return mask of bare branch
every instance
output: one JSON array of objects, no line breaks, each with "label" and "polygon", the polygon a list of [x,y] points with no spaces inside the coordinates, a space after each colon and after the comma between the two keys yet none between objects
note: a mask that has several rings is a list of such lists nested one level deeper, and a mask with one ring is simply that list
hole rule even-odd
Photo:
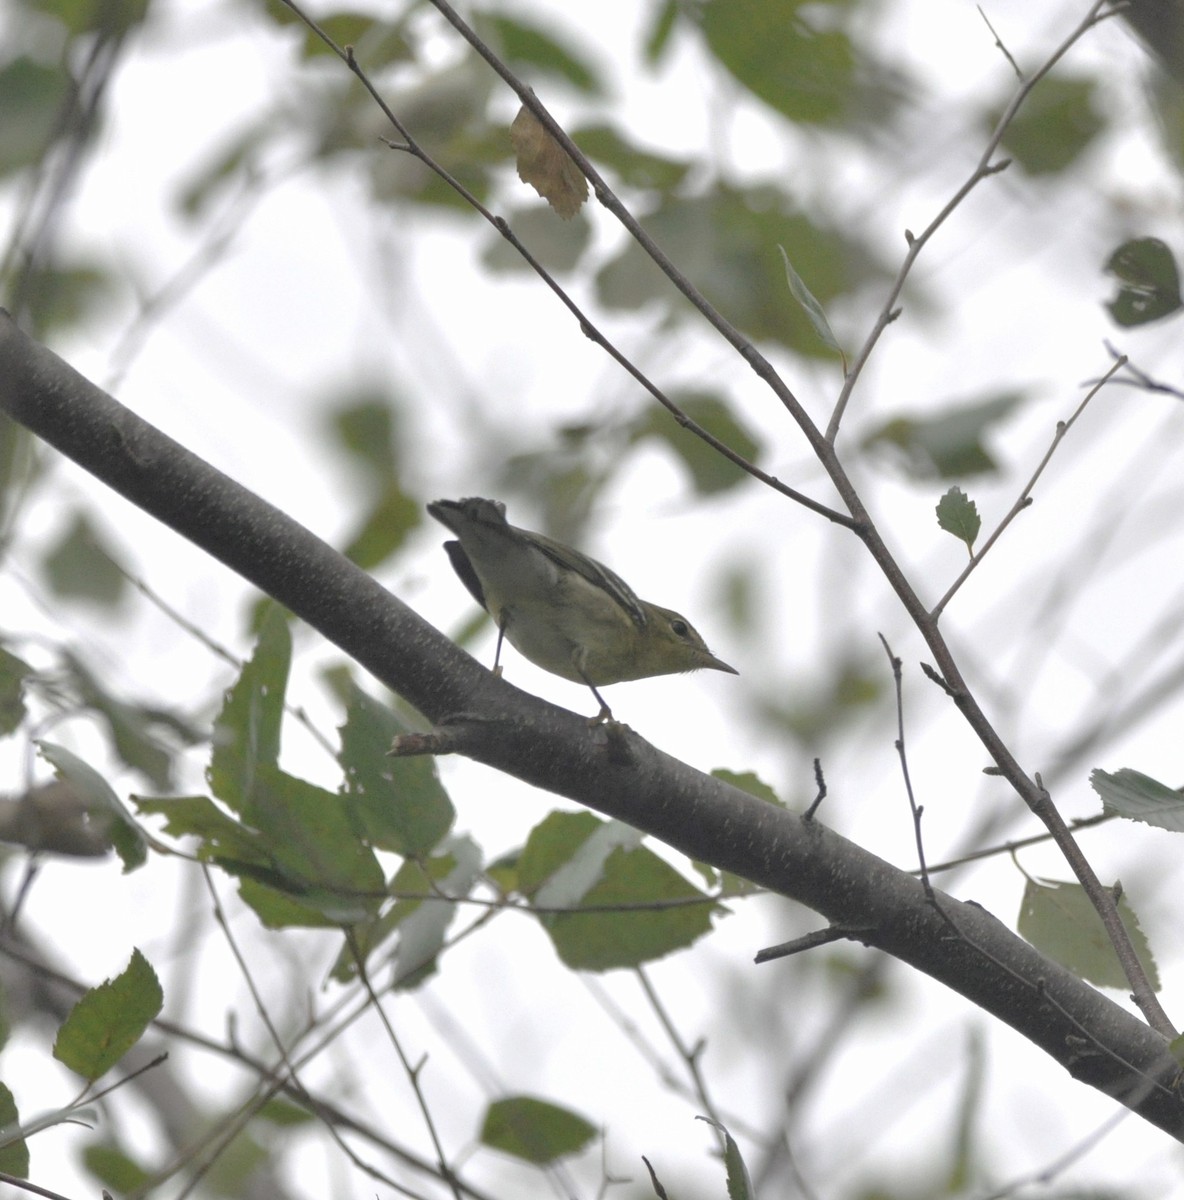
[{"label": "bare branch", "polygon": [[842,420],[858,380],[884,330],[899,314],[898,299],[917,259],[930,240],[973,190],[985,179],[1005,169],[1011,160],[992,161],[1011,122],[1034,88],[1088,31],[1111,15],[1110,0],[1094,0],[1085,16],[1029,79],[1023,80],[999,119],[976,165],[969,176],[919,235],[906,230],[907,252],[873,327],[853,361],[827,427],[825,440],[832,445],[837,438]]}]

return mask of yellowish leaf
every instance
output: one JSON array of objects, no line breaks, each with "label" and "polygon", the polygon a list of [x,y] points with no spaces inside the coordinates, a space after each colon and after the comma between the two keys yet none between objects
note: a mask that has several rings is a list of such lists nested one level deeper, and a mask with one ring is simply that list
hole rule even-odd
[{"label": "yellowish leaf", "polygon": [[534,188],[561,218],[569,219],[579,211],[589,195],[586,178],[565,150],[527,108],[521,107],[511,126],[510,134],[515,153],[519,177]]}]

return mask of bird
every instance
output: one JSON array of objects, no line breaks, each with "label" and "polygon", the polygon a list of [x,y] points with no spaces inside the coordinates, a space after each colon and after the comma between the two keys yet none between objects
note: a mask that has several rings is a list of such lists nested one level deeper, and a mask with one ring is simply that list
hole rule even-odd
[{"label": "bird", "polygon": [[455,572],[478,604],[492,616],[499,630],[494,669],[499,676],[502,641],[507,639],[527,660],[567,680],[588,685],[601,708],[593,724],[613,720],[612,712],[598,690],[602,685],[707,668],[737,675],[737,670],[714,655],[689,621],[677,612],[640,599],[622,579],[603,564],[556,540],[509,524],[501,501],[473,497],[459,500],[440,500],[427,504],[427,512],[457,536],[444,545]]}]

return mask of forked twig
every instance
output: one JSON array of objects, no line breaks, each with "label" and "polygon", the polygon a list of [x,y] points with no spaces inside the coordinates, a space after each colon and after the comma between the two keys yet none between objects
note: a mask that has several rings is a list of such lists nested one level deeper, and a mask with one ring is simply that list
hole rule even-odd
[{"label": "forked twig", "polygon": [[893,653],[882,632],[878,636],[888,658],[894,681],[897,715],[897,734],[895,746],[900,762],[902,777],[911,814],[918,859],[918,876],[927,897],[932,903],[934,895],[925,856],[921,824],[924,808],[917,804],[911,778],[906,750],[903,696],[902,667],[901,659]]},{"label": "forked twig", "polygon": [[1061,442],[1089,403],[1128,361],[1124,356],[1120,356],[1110,369],[1093,385],[1069,418],[1058,422],[1050,445],[1012,507],[979,550],[971,556],[966,566],[929,613],[935,622],[939,619],[945,607],[977,567],[988,552],[1019,513],[1031,505],[1032,501],[1031,493]]},{"label": "forked twig", "polygon": [[[680,426],[703,441],[749,475],[833,523],[852,528],[856,525],[853,518],[787,485],[775,476],[767,473],[694,421],[605,335],[520,240],[503,217],[496,216],[483,203],[424,148],[386,102],[355,57],[351,46],[341,47],[293,0],[282,0],[351,70],[401,137],[402,142],[385,142],[391,149],[410,154],[445,183],[505,239],[576,319],[584,336],[600,347],[674,417]],[[588,176],[603,204],[607,194],[615,204],[605,206],[624,214],[636,224],[583,155],[528,88],[518,80],[446,3],[440,10],[513,87]],[[685,288],[695,291],[685,280]]]},{"label": "forked twig", "polygon": [[855,386],[882,333],[899,314],[898,299],[917,259],[927,243],[980,182],[1008,167],[1010,160],[992,161],[1006,131],[1020,108],[1035,87],[1073,46],[1093,27],[1112,15],[1111,0],[1095,0],[1083,19],[1030,77],[1023,80],[999,119],[977,163],[969,176],[919,235],[906,230],[907,252],[873,327],[852,362],[826,430],[826,441],[833,445]]}]

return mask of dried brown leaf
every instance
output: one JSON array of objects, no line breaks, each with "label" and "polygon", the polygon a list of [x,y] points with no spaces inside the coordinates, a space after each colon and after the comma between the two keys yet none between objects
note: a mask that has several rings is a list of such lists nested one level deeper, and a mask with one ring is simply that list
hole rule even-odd
[{"label": "dried brown leaf", "polygon": [[526,107],[521,107],[510,128],[510,138],[515,151],[519,177],[535,189],[561,218],[569,219],[578,212],[587,199],[588,187],[586,178],[565,150]]}]

